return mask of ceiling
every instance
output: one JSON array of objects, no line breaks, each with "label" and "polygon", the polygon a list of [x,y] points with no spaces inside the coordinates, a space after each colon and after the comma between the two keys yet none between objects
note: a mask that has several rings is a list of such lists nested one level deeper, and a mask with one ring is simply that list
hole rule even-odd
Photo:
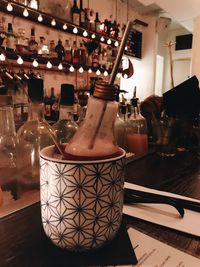
[{"label": "ceiling", "polygon": [[193,32],[193,22],[194,18],[200,15],[200,0],[149,0],[131,0],[131,2],[139,2],[144,6],[144,10],[153,7],[154,5],[165,11],[175,20],[181,24],[187,29],[192,32]]}]

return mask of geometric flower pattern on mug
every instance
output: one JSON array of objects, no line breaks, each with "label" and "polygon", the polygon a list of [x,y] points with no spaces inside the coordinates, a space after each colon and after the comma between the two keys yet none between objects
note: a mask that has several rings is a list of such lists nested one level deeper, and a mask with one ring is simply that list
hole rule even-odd
[{"label": "geometric flower pattern on mug", "polygon": [[47,235],[58,246],[74,250],[84,250],[99,247],[103,243],[113,238],[118,230],[121,222],[121,214],[123,202],[123,185],[124,181],[123,173],[124,159],[107,163],[93,164],[67,164],[51,162],[47,162],[41,158],[41,174],[40,178],[41,194],[41,206],[43,227]]}]

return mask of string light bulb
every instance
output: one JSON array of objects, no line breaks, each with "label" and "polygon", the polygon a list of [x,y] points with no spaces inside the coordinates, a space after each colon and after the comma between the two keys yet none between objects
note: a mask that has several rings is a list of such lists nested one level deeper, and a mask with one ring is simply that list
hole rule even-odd
[{"label": "string light bulb", "polygon": [[17,60],[17,62],[20,66],[21,65],[23,64],[23,60],[21,56],[19,56]]},{"label": "string light bulb", "polygon": [[108,46],[109,45],[113,42],[109,39],[107,41]]},{"label": "string light bulb", "polygon": [[105,69],[104,74],[104,76],[107,77],[108,75],[108,73]]},{"label": "string light bulb", "polygon": [[78,33],[78,31],[77,27],[74,27],[73,29],[73,33],[76,34]]},{"label": "string light bulb", "polygon": [[126,79],[128,79],[128,75],[126,73],[123,78]]},{"label": "string light bulb", "polygon": [[106,39],[102,36],[100,39],[101,42],[104,42],[105,40]]},{"label": "string light bulb", "polygon": [[88,36],[88,32],[86,30],[83,32],[83,36],[86,37]]},{"label": "string light bulb", "polygon": [[43,20],[43,18],[41,14],[39,14],[38,19],[39,22],[42,22]]},{"label": "string light bulb", "polygon": [[6,60],[6,56],[2,53],[0,55],[0,61],[5,61]]},{"label": "string light bulb", "polygon": [[117,48],[119,46],[119,42],[117,41],[116,40],[114,44]]},{"label": "string light bulb", "polygon": [[72,66],[70,66],[69,70],[70,72],[74,72],[74,67]]},{"label": "string light bulb", "polygon": [[13,11],[13,7],[10,2],[9,4],[8,2],[6,9],[8,10],[6,11],[12,12]]},{"label": "string light bulb", "polygon": [[92,73],[92,69],[90,67],[88,70],[88,73]]},{"label": "string light bulb", "polygon": [[121,74],[119,73],[117,73],[116,77],[119,78],[121,78]]},{"label": "string light bulb", "polygon": [[96,71],[96,75],[98,75],[98,77],[101,73],[99,69]]},{"label": "string light bulb", "polygon": [[26,17],[30,16],[29,15],[29,13],[26,7],[23,12],[23,16]]},{"label": "string light bulb", "polygon": [[63,66],[61,62],[58,66],[59,71],[60,70],[63,70]]},{"label": "string light bulb", "polygon": [[95,39],[96,37],[96,35],[94,33],[91,35],[92,39]]},{"label": "string light bulb", "polygon": [[80,67],[79,69],[79,73],[83,73],[84,71],[83,67]]},{"label": "string light bulb", "polygon": [[66,22],[63,26],[63,29],[66,30],[67,30],[67,27],[68,29]]},{"label": "string light bulb", "polygon": [[36,59],[34,59],[32,64],[34,68],[35,67],[39,67],[37,66],[39,65]]},{"label": "string light bulb", "polygon": [[126,52],[128,49],[127,45],[125,48]]},{"label": "string light bulb", "polygon": [[52,68],[52,65],[50,61],[48,61],[46,65],[47,68],[50,69]]},{"label": "string light bulb", "polygon": [[55,19],[52,19],[51,24],[52,26],[56,26],[56,22]]}]

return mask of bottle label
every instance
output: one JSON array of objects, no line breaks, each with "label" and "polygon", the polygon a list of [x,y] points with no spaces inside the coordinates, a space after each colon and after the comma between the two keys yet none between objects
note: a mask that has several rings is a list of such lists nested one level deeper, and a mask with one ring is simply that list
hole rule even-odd
[{"label": "bottle label", "polygon": [[6,45],[7,43],[7,48],[12,49],[14,50],[15,48],[15,37],[11,35],[12,36],[7,37],[7,42]]},{"label": "bottle label", "polygon": [[84,11],[81,11],[80,16],[80,21],[83,26],[85,23],[85,15]]},{"label": "bottle label", "polygon": [[74,13],[73,16],[73,22],[74,24],[79,25],[79,21],[80,17],[78,13]]},{"label": "bottle label", "polygon": [[50,117],[51,115],[51,108],[50,103],[48,106],[46,103],[45,108],[45,115],[46,117]]}]

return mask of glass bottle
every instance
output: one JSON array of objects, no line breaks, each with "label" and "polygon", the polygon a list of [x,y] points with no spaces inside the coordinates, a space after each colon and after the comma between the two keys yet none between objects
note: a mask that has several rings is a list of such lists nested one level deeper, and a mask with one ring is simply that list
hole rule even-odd
[{"label": "glass bottle", "polygon": [[95,88],[94,94],[89,98],[88,103],[86,115],[85,119],[83,123],[67,145],[66,144],[65,152],[71,156],[73,156],[79,159],[99,159],[108,158],[119,154],[119,147],[115,141],[114,134],[114,124],[118,109],[118,103],[115,101],[117,93],[116,87],[108,84],[104,82],[96,83]]},{"label": "glass bottle", "polygon": [[80,57],[79,52],[77,48],[77,42],[75,41],[73,42],[72,51],[72,64],[76,66],[78,66],[80,62]]},{"label": "glass bottle", "polygon": [[29,43],[29,51],[35,53],[38,51],[38,44],[35,39],[35,29],[33,28],[31,28],[31,35]]},{"label": "glass bottle", "polygon": [[60,143],[65,143],[69,142],[69,141],[78,129],[78,126],[74,120],[74,86],[71,84],[62,84],[61,87],[60,107],[59,112],[59,119],[53,126],[57,138],[57,142]]},{"label": "glass bottle", "polygon": [[51,87],[51,94],[49,99],[50,101],[50,120],[52,121],[56,121],[56,112],[54,108],[54,105],[56,101],[56,98],[54,92],[54,87]]},{"label": "glass bottle", "polygon": [[83,43],[80,43],[80,48],[79,46],[78,51],[80,58],[80,64],[81,66],[85,66],[86,64],[86,49],[83,45]]},{"label": "glass bottle", "polygon": [[49,58],[52,59],[56,59],[57,57],[57,53],[55,51],[55,45],[54,40],[51,40],[49,46]]},{"label": "glass bottle", "polygon": [[20,168],[24,170],[22,175],[19,180],[19,192],[21,196],[25,191],[39,190],[39,153],[41,149],[45,147],[53,144],[50,134],[54,134],[54,132],[50,125],[47,123],[44,117],[43,91],[43,80],[41,79],[32,78],[28,80],[28,95],[30,100],[28,114],[28,120],[18,129],[17,135],[19,139],[19,143],[21,148],[20,163]]},{"label": "glass bottle", "polygon": [[28,38],[25,37],[25,30],[24,28],[20,28],[19,27],[18,32],[16,47],[16,51],[22,53],[26,53],[28,50]]},{"label": "glass bottle", "polygon": [[10,51],[14,51],[16,47],[16,37],[13,31],[12,23],[8,23],[8,25],[6,37],[6,50]]},{"label": "glass bottle", "polygon": [[83,2],[84,1],[80,0],[80,21],[79,25],[82,27],[85,27],[85,10],[83,8]]},{"label": "glass bottle", "polygon": [[38,10],[39,8],[39,0],[29,0],[28,3],[28,7]]},{"label": "glass bottle", "polygon": [[3,49],[5,49],[6,43],[5,45],[6,35],[5,26],[3,18],[0,18],[0,47]]},{"label": "glass bottle", "polygon": [[101,23],[99,19],[99,14],[100,13],[96,12],[95,23],[95,31],[98,33],[100,33],[100,25]]},{"label": "glass bottle", "polygon": [[65,47],[64,45],[65,53],[65,61],[70,64],[72,61],[72,54],[71,51],[72,53],[71,48],[69,41],[70,40],[65,40]]},{"label": "glass bottle", "polygon": [[38,47],[38,54],[42,56],[46,56],[49,55],[49,48],[47,44],[45,42],[45,37],[41,36],[40,39],[40,41]]},{"label": "glass bottle", "polygon": [[51,108],[50,101],[50,97],[48,96],[47,89],[45,89],[44,100],[44,112],[45,118],[46,120],[50,120],[51,116]]},{"label": "glass bottle", "polygon": [[6,191],[9,191],[14,198],[17,199],[17,177],[16,177],[18,169],[17,163],[18,155],[18,140],[15,129],[13,110],[13,103],[12,96],[7,95],[3,96],[1,94],[0,99],[0,180],[1,188]]},{"label": "glass bottle", "polygon": [[62,44],[62,42],[59,38],[57,45],[55,47],[55,52],[57,53],[57,57],[61,62],[64,58],[65,51],[64,48]]},{"label": "glass bottle", "polygon": [[74,0],[73,5],[71,9],[72,23],[78,25],[79,25],[80,21],[80,11],[77,5],[77,0]]},{"label": "glass bottle", "polygon": [[129,118],[126,130],[126,140],[127,148],[128,152],[131,152],[137,154],[135,155],[139,155],[147,153],[148,149],[148,144],[147,125],[146,120],[140,113],[138,102],[138,98],[134,96],[131,100],[132,106],[132,113],[130,117]]}]

